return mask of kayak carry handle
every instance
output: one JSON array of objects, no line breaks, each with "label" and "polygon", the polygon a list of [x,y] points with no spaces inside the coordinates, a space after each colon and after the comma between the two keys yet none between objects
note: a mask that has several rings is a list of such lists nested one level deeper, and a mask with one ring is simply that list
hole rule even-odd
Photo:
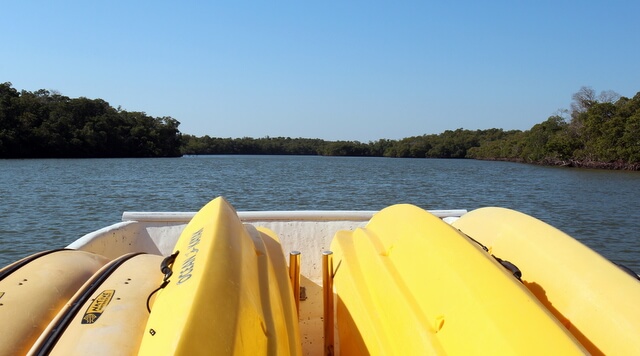
[{"label": "kayak carry handle", "polygon": [[168,282],[168,278],[170,278],[173,272],[172,271],[172,267],[178,254],[179,254],[179,251],[176,251],[175,253],[164,258],[162,262],[161,263],[160,268],[161,272],[165,275],[164,280]]},{"label": "kayak carry handle", "polygon": [[486,252],[496,259],[503,267],[510,271],[515,278],[522,282],[521,278],[522,274],[521,270],[514,264],[510,262],[497,257],[491,253],[490,249],[481,243],[465,233],[461,229],[457,229],[459,232],[478,245]]},{"label": "kayak carry handle", "polygon": [[508,261],[500,259],[500,258],[493,255],[492,255],[500,264],[512,273],[514,277],[521,281],[522,273],[518,267],[514,264]]}]

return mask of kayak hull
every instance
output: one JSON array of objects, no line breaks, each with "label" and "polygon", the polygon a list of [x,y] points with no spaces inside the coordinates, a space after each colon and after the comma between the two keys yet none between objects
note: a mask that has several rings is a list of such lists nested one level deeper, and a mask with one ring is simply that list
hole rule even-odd
[{"label": "kayak hull", "polygon": [[365,228],[339,232],[332,243],[336,267],[334,285],[337,296],[337,321],[341,352],[348,354],[484,354],[507,353],[515,354],[526,352],[536,354],[584,354],[584,349],[574,338],[513,275],[477,244],[428,212],[411,205],[396,205],[383,210],[372,218]]},{"label": "kayak hull", "polygon": [[[67,250],[57,250],[38,254],[37,258],[26,258],[20,266],[15,264],[8,266],[0,271],[4,277],[0,282],[0,320],[9,322],[0,322],[0,355],[10,355],[26,353],[49,323],[64,306],[69,299],[92,275],[109,261],[104,257],[83,251]],[[7,271],[13,267],[19,267],[11,271]],[[7,274],[3,272],[12,272]]]},{"label": "kayak hull", "polygon": [[477,240],[494,253],[508,259],[521,269],[523,283],[576,337],[592,354],[640,354],[640,344],[637,339],[640,332],[640,282],[608,260],[563,232],[535,218],[510,209],[491,207],[474,210],[464,215],[451,225]]},{"label": "kayak hull", "polygon": [[211,354],[211,350],[225,354],[301,354],[297,317],[290,284],[282,281],[287,275],[286,265],[282,251],[274,234],[243,225],[234,209],[221,197],[206,205],[188,224],[177,243],[174,251],[177,255],[173,264],[173,271],[168,284],[158,292],[147,323],[140,348],[140,355],[172,354],[197,355]]},{"label": "kayak hull", "polygon": [[162,256],[146,254],[130,254],[114,260],[100,270],[78,290],[45,330],[32,350],[32,354],[71,355],[92,355],[137,354],[149,311],[144,307],[158,285]]}]

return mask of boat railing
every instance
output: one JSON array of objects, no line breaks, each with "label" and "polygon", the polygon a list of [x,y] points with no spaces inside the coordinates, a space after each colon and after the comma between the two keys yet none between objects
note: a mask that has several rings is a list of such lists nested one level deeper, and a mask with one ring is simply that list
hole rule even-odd
[{"label": "boat railing", "polygon": [[[265,221],[368,221],[378,211],[355,211],[333,210],[310,210],[306,211],[239,211],[238,215],[242,221],[246,222]],[[123,212],[121,221],[158,222],[189,222],[197,212]],[[429,212],[440,218],[460,217],[468,211],[460,208],[451,210],[429,210]]]}]

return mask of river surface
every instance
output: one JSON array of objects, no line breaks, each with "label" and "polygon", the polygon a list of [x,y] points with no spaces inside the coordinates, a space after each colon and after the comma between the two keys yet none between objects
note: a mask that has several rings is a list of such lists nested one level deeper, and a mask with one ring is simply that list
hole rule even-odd
[{"label": "river surface", "polygon": [[640,272],[640,172],[605,171],[546,167],[513,163],[463,160],[370,158],[306,156],[198,156],[194,157],[151,159],[92,159],[0,160],[0,267],[39,250],[63,247],[86,233],[120,221],[123,211],[196,211],[214,197],[223,195],[238,210],[377,210],[396,203],[411,203],[427,209],[474,209],[486,206],[500,206],[518,210],[547,222],[573,236],[611,260]]}]

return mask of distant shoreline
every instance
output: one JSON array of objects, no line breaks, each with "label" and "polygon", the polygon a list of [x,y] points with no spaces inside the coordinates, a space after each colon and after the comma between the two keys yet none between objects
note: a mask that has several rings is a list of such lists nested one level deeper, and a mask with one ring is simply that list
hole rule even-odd
[{"label": "distant shoreline", "polygon": [[0,85],[0,158],[108,158],[179,157],[185,155],[230,154],[347,156],[362,157],[473,159],[517,162],[543,165],[598,169],[639,171],[640,165],[640,91],[632,98],[609,96],[597,97],[592,89],[583,87],[573,98],[571,118],[555,115],[525,131],[493,128],[480,130],[457,129],[435,134],[425,134],[396,140],[382,139],[365,143],[357,141],[329,141],[321,139],[283,137],[231,138],[189,135],[179,131],[180,121],[171,117],[152,117],[142,112],[130,112],[113,107],[103,99],[71,98],[46,90],[32,92],[15,90],[9,81]]},{"label": "distant shoreline", "polygon": [[[550,167],[561,167],[583,169],[608,170],[629,171],[640,171],[640,163],[608,162],[587,161],[569,160],[565,161],[559,160],[547,160],[543,162],[527,162],[526,160],[517,158],[461,158],[439,157],[425,157],[420,159],[458,159],[484,161],[491,161],[517,163]],[[364,157],[362,158],[372,157],[396,159],[409,158],[417,159],[414,157],[398,157],[376,156],[344,156],[313,154],[271,154],[249,153],[220,153],[212,154],[209,153],[205,154],[186,154],[178,156],[135,157],[0,157],[0,160],[17,160],[58,159],[67,159],[71,160],[80,159],[145,159],[150,158],[154,159],[171,158],[179,158],[199,156],[307,156],[330,157]]]},{"label": "distant shoreline", "polygon": [[507,162],[528,164],[552,167],[561,167],[585,169],[611,170],[632,171],[640,171],[640,163],[609,162],[586,161],[570,160],[563,161],[561,160],[547,160],[543,162],[528,162],[522,159],[496,158],[472,158],[472,159],[488,161],[502,161]]}]

